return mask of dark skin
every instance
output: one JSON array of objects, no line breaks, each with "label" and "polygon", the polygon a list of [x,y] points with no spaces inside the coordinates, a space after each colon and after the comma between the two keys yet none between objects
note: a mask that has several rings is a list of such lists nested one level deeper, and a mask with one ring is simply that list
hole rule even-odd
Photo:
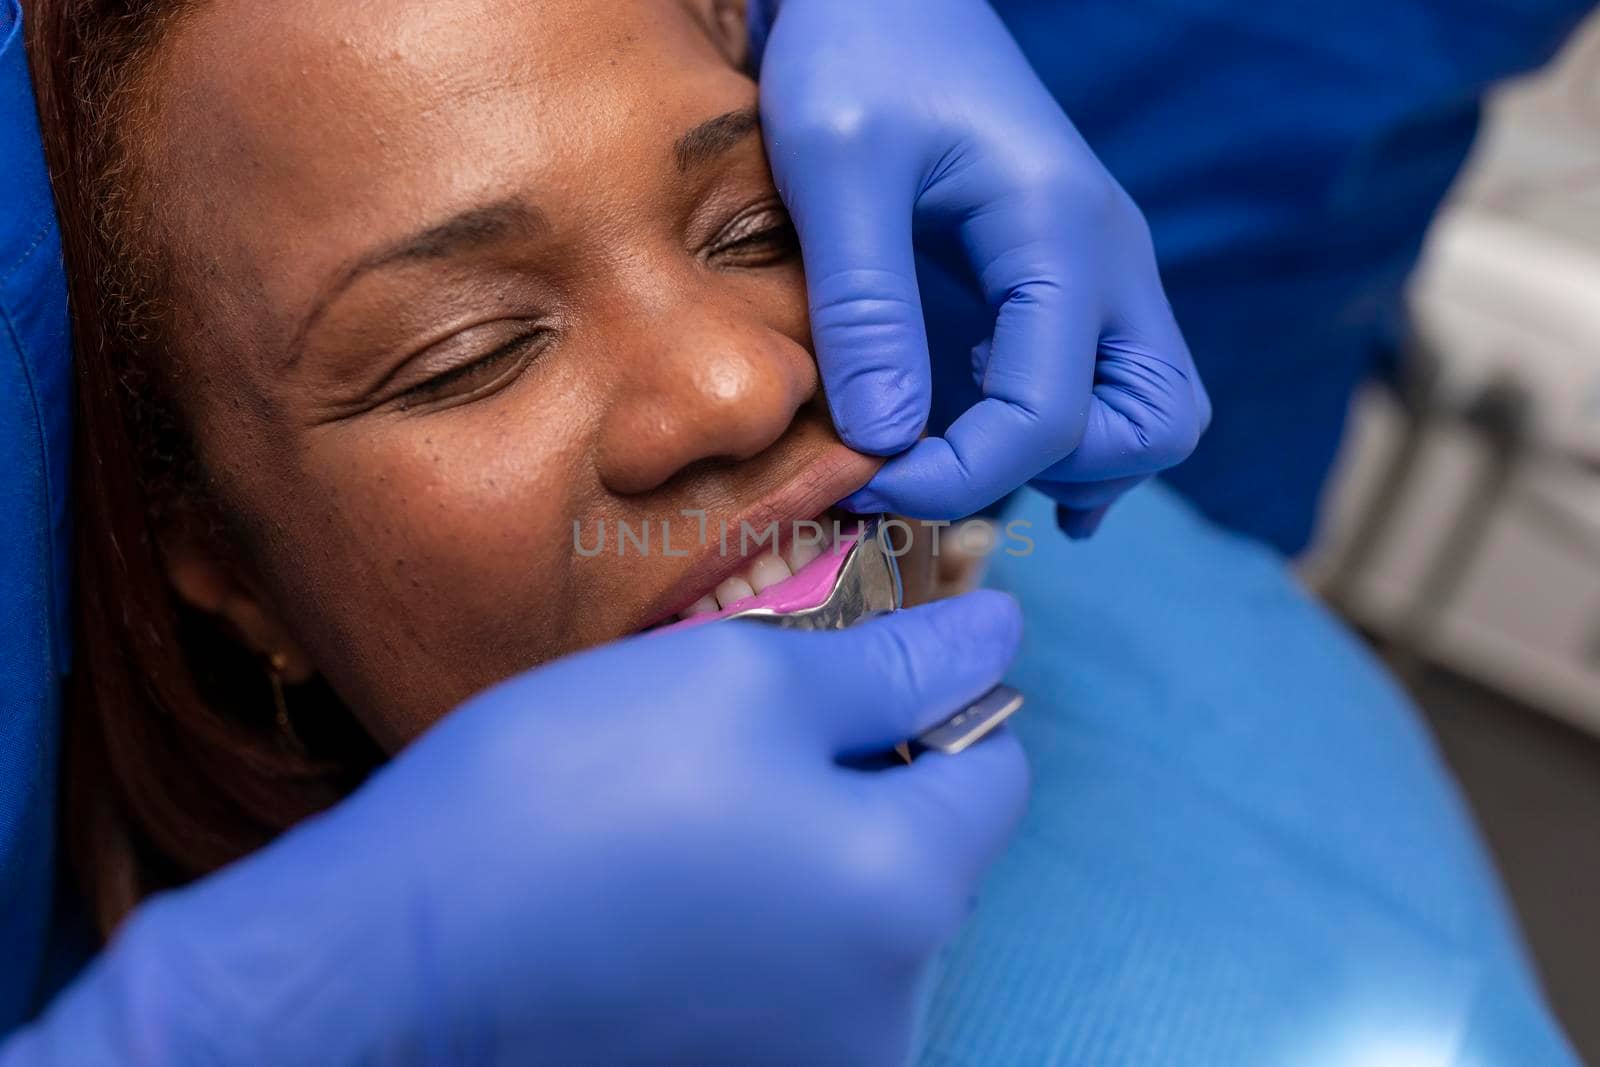
[{"label": "dark skin", "polygon": [[[181,402],[226,521],[174,521],[164,540],[169,572],[182,597],[217,616],[264,658],[278,656],[290,683],[321,673],[383,747],[393,752],[474,691],[537,663],[634,632],[693,602],[741,563],[696,540],[685,508],[760,526],[810,518],[868,481],[880,462],[842,447],[828,422],[810,342],[802,266],[753,121],[757,86],[738,69],[744,34],[738,5],[707,0],[442,0],[339,5],[215,0],[175,31],[155,70],[150,166],[162,176],[154,212],[178,252],[187,306],[204,310],[181,323]],[[689,557],[582,557],[573,550],[573,520],[585,530],[668,521]]]}]

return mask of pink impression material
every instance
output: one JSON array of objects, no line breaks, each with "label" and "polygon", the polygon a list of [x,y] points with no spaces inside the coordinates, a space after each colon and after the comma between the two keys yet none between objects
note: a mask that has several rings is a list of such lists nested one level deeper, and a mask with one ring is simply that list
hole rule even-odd
[{"label": "pink impression material", "polygon": [[842,537],[836,545],[808,564],[797,574],[755,595],[739,600],[715,613],[694,616],[662,628],[663,632],[687,628],[724,619],[732,615],[759,608],[769,609],[778,614],[788,614],[817,607],[824,603],[832,591],[850,551],[860,536],[857,532]]}]

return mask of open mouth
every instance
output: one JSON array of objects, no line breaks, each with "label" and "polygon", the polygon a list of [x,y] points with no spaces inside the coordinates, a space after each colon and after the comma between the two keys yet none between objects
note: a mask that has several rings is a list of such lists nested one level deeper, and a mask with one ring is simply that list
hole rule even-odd
[{"label": "open mouth", "polygon": [[738,571],[720,581],[687,608],[659,624],[655,629],[670,630],[705,624],[760,607],[783,615],[816,607],[828,598],[853,544],[862,533],[864,518],[830,510],[812,521],[796,523],[780,549],[749,558]]}]

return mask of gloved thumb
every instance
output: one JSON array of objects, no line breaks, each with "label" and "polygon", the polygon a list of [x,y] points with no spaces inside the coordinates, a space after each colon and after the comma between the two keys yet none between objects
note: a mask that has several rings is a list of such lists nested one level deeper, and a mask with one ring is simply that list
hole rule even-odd
[{"label": "gloved thumb", "polygon": [[815,720],[833,756],[846,757],[884,753],[947,720],[999,684],[1017,653],[1022,631],[1020,609],[1013,599],[999,592],[981,591],[888,615],[840,633],[810,635],[814,645],[804,650],[813,689],[809,703],[818,709]]},{"label": "gloved thumb", "polygon": [[932,393],[929,356],[912,242],[915,181],[882,154],[874,161],[863,131],[835,128],[818,131],[791,131],[768,122],[768,150],[778,188],[792,216],[803,252],[816,354],[831,412],[840,438],[857,451],[890,456],[913,446],[929,419]]}]

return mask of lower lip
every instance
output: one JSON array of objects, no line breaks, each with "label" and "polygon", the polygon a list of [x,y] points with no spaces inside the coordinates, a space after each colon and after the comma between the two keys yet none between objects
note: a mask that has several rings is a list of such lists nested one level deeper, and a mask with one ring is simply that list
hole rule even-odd
[{"label": "lower lip", "polygon": [[676,631],[718,621],[755,609],[764,609],[776,614],[788,614],[817,607],[824,603],[832,591],[851,549],[860,535],[854,532],[842,536],[834,546],[789,578],[754,595],[735,602],[714,613],[698,615],[658,628],[656,632]]}]

